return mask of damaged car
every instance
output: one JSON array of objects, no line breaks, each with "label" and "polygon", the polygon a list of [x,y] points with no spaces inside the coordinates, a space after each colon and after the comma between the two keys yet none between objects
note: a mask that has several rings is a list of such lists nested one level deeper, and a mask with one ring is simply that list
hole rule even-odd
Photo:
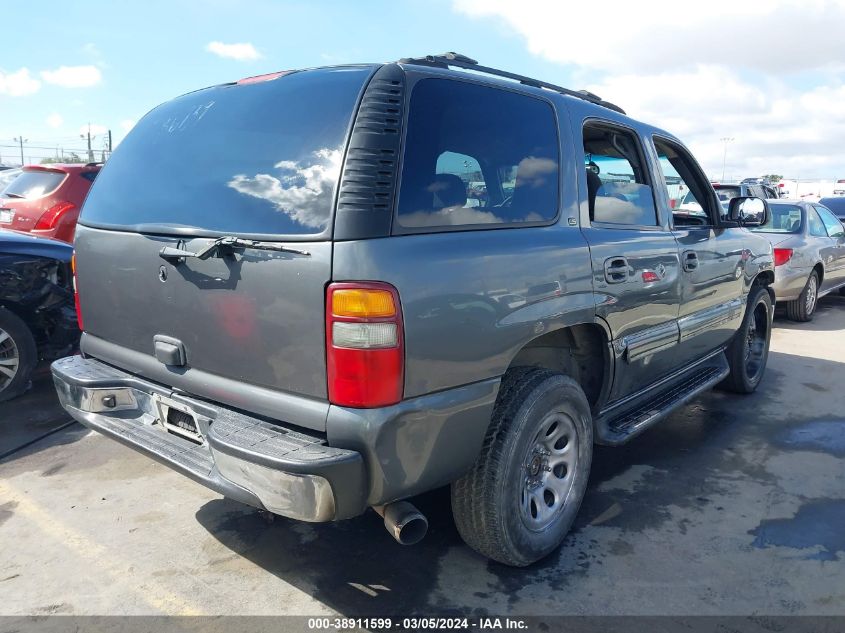
[{"label": "damaged car", "polygon": [[72,353],[78,344],[79,334],[73,296],[71,264],[73,247],[63,242],[14,231],[0,230],[0,402],[12,399],[28,389],[32,372],[40,360],[50,360]]}]

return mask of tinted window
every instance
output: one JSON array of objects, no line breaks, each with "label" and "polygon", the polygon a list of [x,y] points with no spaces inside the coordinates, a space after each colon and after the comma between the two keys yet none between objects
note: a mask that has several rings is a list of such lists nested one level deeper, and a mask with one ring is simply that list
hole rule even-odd
[{"label": "tinted window", "polygon": [[591,221],[605,223],[644,226],[655,226],[658,222],[652,189],[647,178],[639,141],[632,132],[590,123],[584,126],[585,167],[587,176],[588,199]]},{"label": "tinted window", "polygon": [[752,228],[749,230],[771,233],[800,233],[802,226],[802,215],[801,208],[796,205],[775,204],[769,203],[770,217],[766,224]]},{"label": "tinted window", "polygon": [[82,214],[83,223],[107,225],[154,225],[159,232],[168,228],[192,227],[220,233],[263,234],[319,234],[327,228],[331,219],[334,191],[339,175],[344,142],[360,89],[371,72],[367,67],[296,72],[270,81],[213,87],[184,95],[151,111],[134,128],[116,150],[92,186]]},{"label": "tinted window", "polygon": [[9,183],[3,191],[4,197],[9,197],[33,199],[48,195],[56,190],[67,175],[64,173],[41,171],[24,171],[19,174],[16,179]]},{"label": "tinted window", "polygon": [[838,219],[827,209],[823,207],[815,207],[819,214],[827,230],[828,235],[831,237],[839,237],[845,234],[845,227],[843,227],[842,222]]},{"label": "tinted window", "polygon": [[840,197],[836,197],[822,198],[819,203],[832,211],[837,217],[845,217],[845,196]]},{"label": "tinted window", "polygon": [[398,224],[407,228],[416,228],[504,224],[550,221],[556,217],[559,193],[559,149],[554,113],[550,105],[538,99],[507,91],[464,82],[438,79],[424,79],[415,86],[411,98],[397,216]]},{"label": "tinted window", "polygon": [[[717,212],[713,207],[712,188],[691,157],[681,146],[655,137],[654,142],[663,174],[669,190],[670,205],[672,205],[674,226],[702,226],[714,224]],[[686,191],[678,201],[678,191]]]},{"label": "tinted window", "polygon": [[810,207],[807,212],[808,226],[808,231],[810,235],[818,237],[828,237],[824,224],[816,211],[813,207]]}]

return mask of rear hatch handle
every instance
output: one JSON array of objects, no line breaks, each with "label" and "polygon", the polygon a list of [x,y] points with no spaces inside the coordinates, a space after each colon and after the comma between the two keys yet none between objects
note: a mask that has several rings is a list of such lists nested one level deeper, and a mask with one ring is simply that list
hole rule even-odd
[{"label": "rear hatch handle", "polygon": [[161,258],[178,264],[188,258],[195,258],[203,260],[213,256],[219,257],[236,249],[255,249],[297,254],[310,257],[310,252],[300,249],[291,248],[275,242],[269,242],[246,239],[232,236],[224,236],[211,241],[203,248],[196,252],[168,246],[162,247],[158,254]]}]

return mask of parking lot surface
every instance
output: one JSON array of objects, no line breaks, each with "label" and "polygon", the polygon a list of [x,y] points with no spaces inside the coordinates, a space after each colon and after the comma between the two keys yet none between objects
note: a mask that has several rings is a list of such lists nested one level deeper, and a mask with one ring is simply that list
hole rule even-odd
[{"label": "parking lot surface", "polygon": [[[335,524],[304,524],[277,517],[271,522],[253,509],[228,501],[125,447],[68,422],[55,401],[49,378],[43,374],[33,391],[17,401],[0,405],[0,454],[25,446],[0,461],[0,614],[341,614],[345,615],[484,614],[544,615],[557,614],[782,614],[845,615],[845,306],[845,297],[822,299],[814,322],[802,325],[776,318],[767,374],[759,391],[746,398],[716,391],[703,396],[624,448],[597,448],[589,489],[575,527],[559,551],[528,569],[511,569],[486,560],[463,545],[453,525],[445,488],[414,500],[430,521],[429,536],[418,546],[403,547],[392,541],[375,513]],[[26,444],[52,430],[43,440]]]}]

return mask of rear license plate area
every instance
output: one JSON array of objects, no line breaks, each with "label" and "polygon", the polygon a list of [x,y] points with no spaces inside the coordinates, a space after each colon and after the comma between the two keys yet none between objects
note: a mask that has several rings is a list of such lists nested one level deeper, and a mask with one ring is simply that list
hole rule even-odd
[{"label": "rear license plate area", "polygon": [[158,396],[154,397],[158,412],[158,423],[163,431],[182,438],[197,444],[203,444],[204,440],[201,429],[198,423],[196,414],[187,406],[164,397]]},{"label": "rear license plate area", "polygon": [[170,407],[167,411],[166,417],[163,423],[168,432],[181,436],[198,444],[203,442],[202,436],[200,432],[195,418],[189,413]]},{"label": "rear license plate area", "polygon": [[0,223],[11,223],[13,219],[13,211],[10,209],[0,209]]}]

